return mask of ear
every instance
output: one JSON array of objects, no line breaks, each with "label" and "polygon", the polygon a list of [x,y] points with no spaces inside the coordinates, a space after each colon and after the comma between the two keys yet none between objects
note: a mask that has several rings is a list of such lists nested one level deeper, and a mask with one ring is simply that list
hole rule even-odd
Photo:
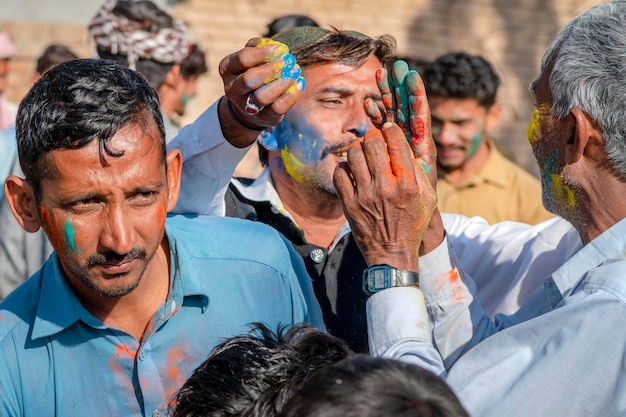
[{"label": "ear", "polygon": [[167,179],[168,193],[167,212],[171,211],[175,206],[179,197],[180,187],[180,183],[183,161],[182,154],[177,148],[168,153],[166,158],[167,168]]},{"label": "ear", "polygon": [[267,151],[276,151],[279,149],[278,142],[275,136],[273,128],[268,128],[260,133],[257,139],[260,145],[264,147]]},{"label": "ear", "polygon": [[175,63],[167,74],[165,79],[164,84],[165,85],[175,88],[178,84],[181,81],[182,77],[180,70],[180,65]]},{"label": "ear", "polygon": [[22,228],[29,233],[33,233],[39,230],[41,226],[41,220],[35,198],[34,191],[30,183],[24,179],[11,175],[6,179],[4,187],[5,197],[9,205],[14,216]]},{"label": "ear", "polygon": [[573,163],[578,161],[583,155],[590,142],[589,142],[594,136],[597,129],[595,124],[585,112],[578,108],[573,107],[570,111],[570,115],[573,121],[573,131],[565,146],[565,155],[567,163]]},{"label": "ear", "polygon": [[485,130],[488,131],[492,130],[499,122],[501,114],[501,107],[499,103],[495,103],[489,107],[487,111],[486,119],[485,124]]}]

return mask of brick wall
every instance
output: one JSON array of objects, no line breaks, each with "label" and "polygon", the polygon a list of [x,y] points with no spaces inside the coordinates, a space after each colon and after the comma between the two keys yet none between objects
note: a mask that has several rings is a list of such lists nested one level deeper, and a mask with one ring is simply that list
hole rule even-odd
[{"label": "brick wall", "polygon": [[[396,37],[400,54],[432,59],[443,53],[459,50],[480,54],[492,62],[502,78],[499,100],[503,107],[502,120],[493,137],[505,153],[532,172],[537,174],[537,168],[525,138],[526,127],[532,113],[533,103],[527,91],[528,85],[537,74],[542,52],[551,38],[567,19],[601,1],[583,0],[395,0],[391,2],[371,0],[178,0],[171,8],[172,14],[188,23],[192,41],[198,42],[208,54],[210,74],[199,81],[200,96],[189,105],[186,122],[193,120],[205,107],[221,94],[222,87],[217,68],[222,57],[241,48],[248,39],[265,32],[267,23],[278,16],[291,13],[308,14],[322,25],[361,31],[370,35],[389,33]],[[83,57],[91,57],[92,49],[86,29],[82,26],[0,21],[0,30],[5,30],[12,34],[19,49],[10,78],[9,96],[16,102],[27,91],[34,68],[34,60],[49,42],[65,43]]]}]

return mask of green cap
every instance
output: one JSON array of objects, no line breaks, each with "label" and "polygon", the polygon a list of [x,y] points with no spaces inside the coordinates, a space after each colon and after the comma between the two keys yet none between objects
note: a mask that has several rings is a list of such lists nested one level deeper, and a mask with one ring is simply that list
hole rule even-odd
[{"label": "green cap", "polygon": [[[300,26],[278,33],[271,38],[274,40],[286,44],[289,48],[289,53],[296,54],[301,50],[312,46],[330,36],[337,33],[337,31],[314,26]],[[345,30],[338,31],[345,35],[361,39],[371,39],[370,37],[357,31]]]}]

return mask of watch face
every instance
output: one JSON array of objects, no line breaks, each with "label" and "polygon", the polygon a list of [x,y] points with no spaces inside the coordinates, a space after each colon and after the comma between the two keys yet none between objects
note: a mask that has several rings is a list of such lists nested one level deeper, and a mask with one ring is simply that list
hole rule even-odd
[{"label": "watch face", "polygon": [[368,270],[367,279],[367,290],[370,292],[377,292],[390,287],[391,286],[389,269],[383,265],[378,267],[372,267]]}]

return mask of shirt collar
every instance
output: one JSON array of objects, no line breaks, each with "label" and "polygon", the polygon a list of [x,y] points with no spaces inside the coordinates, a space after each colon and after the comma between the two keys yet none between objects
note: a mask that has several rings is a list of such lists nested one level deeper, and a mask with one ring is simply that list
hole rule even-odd
[{"label": "shirt collar", "polygon": [[[269,168],[265,168],[262,174],[248,186],[235,179],[231,181],[240,194],[245,198],[251,201],[258,202],[269,202],[279,213],[288,218],[298,227],[297,223],[292,216],[285,208],[273,184]],[[335,247],[342,237],[351,232],[349,224],[347,220],[339,230],[332,244],[328,249],[330,252]]]},{"label": "shirt collar", "polygon": [[33,326],[32,336],[33,340],[44,337],[48,337],[60,332],[69,327],[79,320],[83,321],[95,327],[104,327],[102,323],[87,311],[83,306],[67,282],[63,274],[58,255],[54,251],[43,267],[40,296]]},{"label": "shirt collar", "polygon": [[478,175],[481,177],[484,182],[489,182],[504,188],[508,188],[510,185],[507,177],[503,174],[508,171],[506,165],[508,161],[504,157],[497,149],[494,143],[490,141],[486,141],[490,151],[487,160]]},{"label": "shirt collar", "polygon": [[180,306],[182,303],[182,298],[190,296],[201,296],[205,298],[206,303],[209,295],[207,289],[203,284],[206,271],[202,271],[198,270],[197,263],[190,260],[191,252],[185,240],[179,237],[175,227],[166,222],[166,235],[168,238],[170,249],[170,293],[168,297],[168,301],[174,299]]},{"label": "shirt collar", "polygon": [[588,271],[600,265],[606,261],[613,258],[624,257],[626,242],[624,238],[626,234],[626,219],[622,219],[579,250],[564,264],[552,274],[552,279],[562,296],[567,297],[586,275]]},{"label": "shirt collar", "polygon": [[[44,265],[42,275],[41,293],[33,326],[32,337],[34,339],[51,336],[64,330],[80,320],[95,328],[106,328],[106,325],[86,310],[67,282],[63,274],[57,253],[53,252],[50,258]],[[169,240],[171,265],[170,280],[170,289],[166,304],[181,306],[184,298],[188,296],[203,296],[205,306],[209,300],[207,290],[201,283],[202,272],[197,270],[194,262],[180,261],[183,257],[180,253],[190,253],[184,249],[185,244],[182,239],[178,239],[174,229],[168,226],[166,221],[166,234]]]}]

